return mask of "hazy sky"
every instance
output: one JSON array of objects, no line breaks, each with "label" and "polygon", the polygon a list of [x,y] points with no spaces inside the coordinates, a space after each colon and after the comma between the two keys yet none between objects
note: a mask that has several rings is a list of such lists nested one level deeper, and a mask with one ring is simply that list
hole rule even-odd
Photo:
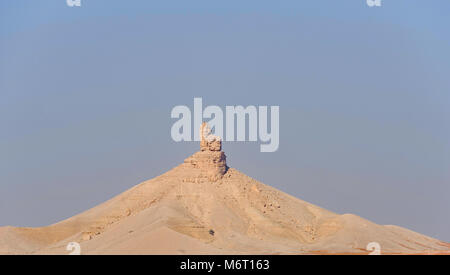
[{"label": "hazy sky", "polygon": [[202,97],[204,105],[280,105],[280,147],[276,153],[261,153],[258,142],[224,143],[229,165],[263,182],[302,199],[338,213],[353,213],[381,224],[395,224],[450,242],[450,10],[450,1],[383,0],[380,8],[369,8],[364,0],[340,1],[333,0],[285,1],[168,1],[82,0],[82,7],[69,8],[63,0],[34,1],[0,0],[0,225],[41,226],[56,222],[90,208],[145,180],[171,169],[197,150],[199,143],[173,142],[169,132],[174,121],[169,114],[174,105],[187,105],[193,108],[193,97]]}]

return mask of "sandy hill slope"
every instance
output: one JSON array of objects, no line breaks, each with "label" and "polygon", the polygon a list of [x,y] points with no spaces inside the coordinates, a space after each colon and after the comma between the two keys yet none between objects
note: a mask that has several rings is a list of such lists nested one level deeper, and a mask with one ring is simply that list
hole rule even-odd
[{"label": "sandy hill slope", "polygon": [[379,242],[382,253],[397,254],[431,254],[450,253],[450,244],[398,227],[378,225],[352,214],[339,215],[293,197],[261,183],[227,166],[219,139],[201,142],[201,151],[186,159],[184,163],[160,176],[142,183],[102,204],[76,216],[50,226],[37,228],[0,227],[0,254],[68,254],[66,247],[69,242],[79,242],[82,254],[310,254],[352,253],[367,254],[366,245],[371,242]]}]

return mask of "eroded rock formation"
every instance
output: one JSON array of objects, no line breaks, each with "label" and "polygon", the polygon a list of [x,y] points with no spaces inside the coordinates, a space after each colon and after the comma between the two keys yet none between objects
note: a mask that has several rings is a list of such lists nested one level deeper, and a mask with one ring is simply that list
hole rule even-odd
[{"label": "eroded rock formation", "polygon": [[200,129],[200,151],[187,158],[184,162],[193,172],[191,177],[185,178],[185,181],[194,182],[201,182],[206,180],[215,181],[222,178],[227,170],[226,157],[223,151],[221,151],[221,138],[211,134],[211,130],[207,123],[203,122]]},{"label": "eroded rock formation", "polygon": [[203,151],[221,151],[221,138],[212,134],[211,132],[211,128],[209,126],[206,122],[203,122],[200,128],[200,150]]}]

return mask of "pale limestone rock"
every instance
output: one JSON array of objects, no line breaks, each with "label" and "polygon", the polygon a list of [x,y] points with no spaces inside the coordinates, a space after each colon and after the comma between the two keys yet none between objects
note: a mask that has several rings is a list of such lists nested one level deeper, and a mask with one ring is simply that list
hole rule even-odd
[{"label": "pale limestone rock", "polygon": [[184,161],[185,166],[191,175],[182,180],[186,182],[202,182],[206,180],[212,181],[216,181],[222,178],[227,171],[226,158],[225,154],[221,150],[221,141],[220,137],[211,134],[211,129],[205,121],[201,126],[200,133],[200,151],[195,153]]},{"label": "pale limestone rock", "polygon": [[83,232],[82,235],[82,240],[84,241],[88,241],[92,239],[92,234],[93,236],[92,232]]},{"label": "pale limestone rock", "polygon": [[203,151],[221,151],[221,138],[217,136],[211,134],[211,129],[207,123],[203,122],[200,128],[200,150]]}]

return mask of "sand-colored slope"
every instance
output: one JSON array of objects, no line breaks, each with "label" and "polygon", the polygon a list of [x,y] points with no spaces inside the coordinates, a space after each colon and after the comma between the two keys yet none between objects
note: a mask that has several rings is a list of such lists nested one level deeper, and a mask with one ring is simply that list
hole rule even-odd
[{"label": "sand-colored slope", "polygon": [[114,198],[96,207],[62,222],[44,228],[15,228],[9,227],[0,229],[0,253],[8,253],[67,254],[66,245],[73,240],[81,244],[83,254],[167,254],[274,253],[368,253],[365,249],[369,242],[379,242],[383,253],[431,253],[450,249],[447,245],[436,240],[398,227],[377,225],[354,215],[338,215],[298,199],[258,182],[234,169],[228,169],[222,179],[213,182],[206,180],[197,182],[187,181],[199,175],[185,163],[158,177],[142,183]]},{"label": "sand-colored slope", "polygon": [[221,150],[221,138],[210,136],[210,129],[203,123],[201,134],[200,151],[186,159],[184,163],[158,177],[140,184],[104,203],[85,212],[53,225],[40,228],[20,228],[6,227],[0,228],[0,254],[68,254],[66,247],[71,242],[80,242],[82,254],[251,254],[363,253],[367,255],[366,247],[369,242],[379,242],[383,253],[449,253],[450,245],[399,227],[378,225],[354,215],[339,215],[293,197],[261,183],[226,165],[226,156]]}]

